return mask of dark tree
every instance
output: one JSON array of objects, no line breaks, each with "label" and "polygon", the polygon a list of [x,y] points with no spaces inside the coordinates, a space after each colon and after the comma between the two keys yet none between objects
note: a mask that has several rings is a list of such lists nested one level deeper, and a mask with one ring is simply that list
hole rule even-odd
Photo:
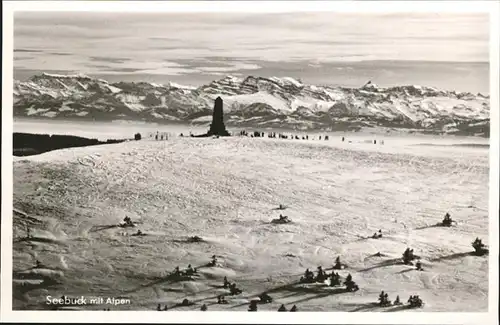
[{"label": "dark tree", "polygon": [[477,238],[476,238],[472,245],[475,251],[475,254],[478,255],[483,255],[489,252],[489,250],[487,249],[485,244],[483,244],[481,239]]},{"label": "dark tree", "polygon": [[250,303],[250,305],[248,311],[257,311],[258,307],[257,309],[257,301],[253,300]]},{"label": "dark tree", "polygon": [[409,248],[407,248],[403,254],[403,263],[406,264],[411,264],[411,261],[415,259],[415,257],[413,253],[413,250]]}]

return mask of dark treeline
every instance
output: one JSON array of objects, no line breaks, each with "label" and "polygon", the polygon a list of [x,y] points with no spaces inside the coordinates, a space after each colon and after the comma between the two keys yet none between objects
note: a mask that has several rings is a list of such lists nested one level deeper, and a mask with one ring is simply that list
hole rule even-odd
[{"label": "dark treeline", "polygon": [[13,156],[27,156],[39,154],[50,151],[55,150],[74,147],[79,147],[106,144],[120,143],[126,141],[125,139],[110,139],[106,141],[100,141],[97,139],[91,139],[82,137],[66,135],[31,134],[29,133],[13,133]]}]

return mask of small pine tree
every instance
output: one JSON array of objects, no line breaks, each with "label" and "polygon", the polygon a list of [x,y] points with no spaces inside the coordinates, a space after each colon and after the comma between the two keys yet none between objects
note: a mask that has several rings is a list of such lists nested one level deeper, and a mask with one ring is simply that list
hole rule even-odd
[{"label": "small pine tree", "polygon": [[378,301],[379,299],[379,304],[382,305],[384,305],[384,291],[382,291],[379,296]]},{"label": "small pine tree", "polygon": [[410,264],[410,263],[414,258],[412,250],[411,251],[408,247],[403,254],[403,260],[404,264]]},{"label": "small pine tree", "polygon": [[487,253],[488,253],[488,249],[487,249],[485,244],[483,244],[481,239],[477,238],[476,238],[472,245],[475,251],[476,255],[483,255]]},{"label": "small pine tree", "polygon": [[423,306],[423,302],[421,298],[417,295],[413,296],[410,296],[409,301],[411,307],[421,307]]},{"label": "small pine tree", "polygon": [[251,301],[250,304],[248,311],[257,311],[258,307],[257,309],[257,302],[255,301]]},{"label": "small pine tree", "polygon": [[382,306],[386,306],[390,305],[390,300],[389,302],[388,294],[383,291],[382,291],[379,296],[379,305]]}]

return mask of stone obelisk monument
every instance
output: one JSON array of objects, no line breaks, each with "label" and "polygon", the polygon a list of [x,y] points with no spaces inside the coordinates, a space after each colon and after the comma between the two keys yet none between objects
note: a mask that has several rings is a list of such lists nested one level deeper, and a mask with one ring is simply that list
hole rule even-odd
[{"label": "stone obelisk monument", "polygon": [[217,97],[215,101],[212,122],[210,128],[207,134],[208,135],[228,136],[230,135],[228,131],[226,130],[223,119],[223,101],[221,97]]}]

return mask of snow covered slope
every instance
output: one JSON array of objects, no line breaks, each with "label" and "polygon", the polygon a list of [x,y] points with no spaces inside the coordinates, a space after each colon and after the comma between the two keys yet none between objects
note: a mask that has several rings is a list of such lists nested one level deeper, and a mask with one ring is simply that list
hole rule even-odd
[{"label": "snow covered slope", "polygon": [[[488,310],[488,257],[470,256],[471,242],[478,236],[488,243],[488,196],[489,162],[487,149],[462,147],[426,147],[395,145],[387,138],[384,146],[361,142],[343,143],[337,138],[326,142],[231,137],[223,139],[175,138],[163,142],[143,140],[112,145],[67,149],[14,160],[14,228],[13,233],[14,309],[46,309],[46,295],[125,297],[133,303],[119,306],[86,305],[85,309],[110,309],[154,310],[159,303],[175,310],[198,310],[204,302],[210,310],[246,311],[250,299],[267,290],[275,302],[259,306],[259,310],[277,310],[280,304],[297,305],[300,311],[406,311],[399,307],[381,308],[373,305],[382,289],[394,300],[398,294],[404,303],[410,295],[420,295],[426,306],[416,311],[478,312]],[[337,256],[349,267],[338,272],[343,279],[349,272],[361,290],[351,293],[323,285],[296,285],[306,268],[316,271],[317,265],[329,270]],[[176,267],[203,266],[214,253],[219,257],[220,267],[199,267],[200,276],[192,281],[170,282],[165,275]],[[241,295],[226,297],[229,305],[216,304],[216,295],[228,293],[221,287],[224,275],[244,291]],[[397,263],[407,246],[422,258],[424,272]],[[140,222],[139,227],[148,236],[140,237],[129,236],[137,230],[113,227],[127,215]],[[32,268],[36,259],[43,263],[45,277],[57,281],[40,284],[40,275],[23,271]],[[448,211],[458,223],[454,228],[433,227]],[[282,212],[294,222],[286,225],[270,224]],[[197,304],[189,307],[174,307],[186,297]],[[382,239],[366,239],[380,229],[385,233]],[[204,242],[190,243],[185,240],[194,235],[202,237]],[[31,229],[33,239],[23,240],[27,224]],[[284,212],[275,210],[280,203],[289,206]]]},{"label": "snow covered slope", "polygon": [[120,82],[112,84],[102,80],[80,75],[65,75],[41,74],[25,82],[16,81],[14,87],[14,116],[58,118],[80,118],[100,120],[129,119],[160,122],[165,121],[196,122],[201,116],[210,116],[215,98],[220,95],[224,100],[227,124],[231,126],[287,127],[304,129],[357,130],[362,127],[380,127],[413,129],[426,132],[489,136],[489,97],[480,94],[460,93],[419,86],[408,86],[381,88],[370,82],[358,89],[308,85],[289,77],[277,78],[248,77],[244,78],[228,76],[197,88],[170,83],[165,85],[143,82]]}]

